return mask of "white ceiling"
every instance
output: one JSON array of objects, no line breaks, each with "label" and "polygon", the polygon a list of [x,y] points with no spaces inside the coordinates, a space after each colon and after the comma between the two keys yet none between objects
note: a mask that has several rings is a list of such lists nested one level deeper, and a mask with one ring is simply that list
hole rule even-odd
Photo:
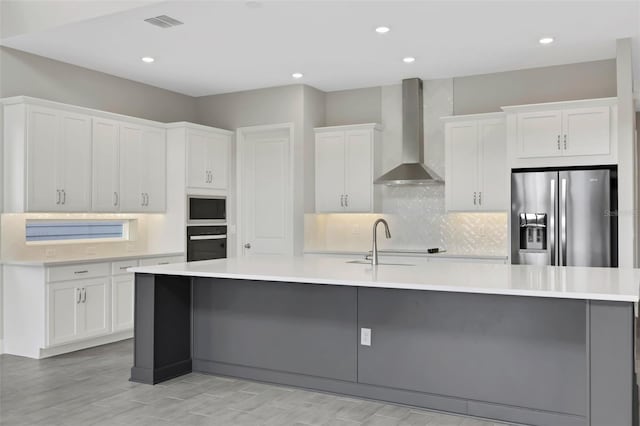
[{"label": "white ceiling", "polygon": [[[640,65],[640,1],[455,1],[262,1],[258,7],[251,7],[244,1],[205,1],[162,2],[45,30],[3,39],[2,45],[194,96],[198,96],[303,82],[325,91],[399,83],[402,78],[418,76],[425,79],[451,77],[595,60],[615,57],[615,39],[633,37],[636,63]],[[185,22],[179,27],[161,29],[145,23],[143,19],[164,14]],[[557,41],[549,46],[538,45],[538,38],[550,35]],[[377,35],[373,29],[379,25],[391,26],[391,33]],[[141,56],[154,56],[157,62],[148,65],[140,61]],[[414,64],[402,63],[403,56],[416,56]],[[292,80],[291,72],[304,72],[304,79]],[[636,66],[636,76],[640,75],[640,66]]]}]

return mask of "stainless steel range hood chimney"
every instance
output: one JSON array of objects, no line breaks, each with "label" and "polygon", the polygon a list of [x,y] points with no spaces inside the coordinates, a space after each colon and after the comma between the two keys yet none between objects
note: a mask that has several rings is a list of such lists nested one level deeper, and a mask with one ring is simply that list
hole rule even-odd
[{"label": "stainless steel range hood chimney", "polygon": [[431,169],[424,164],[423,100],[423,93],[422,82],[419,78],[403,79],[402,86],[403,95],[402,106],[403,116],[402,163],[381,176],[373,182],[377,184],[394,185],[419,185],[435,183],[443,183],[443,179]]}]

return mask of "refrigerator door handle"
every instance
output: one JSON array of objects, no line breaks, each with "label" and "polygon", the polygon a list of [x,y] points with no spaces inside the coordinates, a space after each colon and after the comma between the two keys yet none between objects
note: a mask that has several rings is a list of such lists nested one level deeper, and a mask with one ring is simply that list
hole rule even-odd
[{"label": "refrigerator door handle", "polygon": [[557,263],[556,238],[555,239],[556,231],[556,192],[556,180],[551,178],[550,185],[550,196],[552,209],[552,213],[549,221],[549,231],[550,253],[550,257],[551,259],[550,264],[554,267]]},{"label": "refrigerator door handle", "polygon": [[559,262],[561,266],[566,266],[567,260],[567,179],[562,177],[560,192],[561,190],[560,211],[560,262]]}]

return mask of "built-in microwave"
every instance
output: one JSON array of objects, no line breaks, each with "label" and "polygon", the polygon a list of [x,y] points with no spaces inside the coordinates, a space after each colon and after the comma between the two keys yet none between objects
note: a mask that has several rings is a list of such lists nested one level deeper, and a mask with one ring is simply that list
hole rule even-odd
[{"label": "built-in microwave", "polygon": [[226,223],[226,197],[214,196],[205,196],[189,195],[187,198],[187,224],[203,224]]}]

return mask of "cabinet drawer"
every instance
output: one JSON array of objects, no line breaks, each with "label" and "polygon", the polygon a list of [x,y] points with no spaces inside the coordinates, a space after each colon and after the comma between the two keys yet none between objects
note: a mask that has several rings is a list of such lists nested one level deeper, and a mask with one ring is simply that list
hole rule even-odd
[{"label": "cabinet drawer", "polygon": [[112,263],[111,272],[112,275],[120,275],[129,273],[126,269],[139,266],[139,259],[131,259],[127,260],[117,261]]},{"label": "cabinet drawer", "polygon": [[184,256],[168,256],[166,257],[146,258],[140,260],[140,266],[152,266],[165,264],[176,263],[180,263],[184,262]]},{"label": "cabinet drawer", "polygon": [[79,264],[59,266],[55,266],[47,268],[47,282],[53,282],[100,277],[109,276],[110,272],[109,263],[88,263],[84,264]]}]

